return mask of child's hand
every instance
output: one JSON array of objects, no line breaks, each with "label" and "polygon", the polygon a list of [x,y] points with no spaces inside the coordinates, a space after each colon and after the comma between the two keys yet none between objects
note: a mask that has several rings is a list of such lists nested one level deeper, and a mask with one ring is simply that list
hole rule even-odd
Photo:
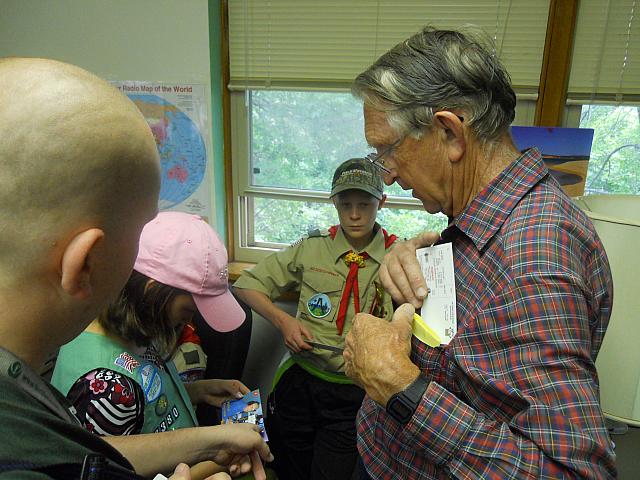
[{"label": "child's hand", "polygon": [[211,449],[207,452],[212,460],[219,464],[228,466],[230,474],[234,476],[251,472],[256,480],[266,480],[266,476],[262,461],[273,462],[273,456],[270,452],[269,448],[260,435],[258,425],[246,424],[232,424],[207,427],[206,431],[211,433],[210,439]]},{"label": "child's hand", "polygon": [[313,336],[305,326],[297,319],[288,315],[286,315],[280,318],[279,325],[286,347],[293,353],[298,353],[302,350],[310,350],[313,348],[304,341],[306,340],[313,340]]},{"label": "child's hand", "polygon": [[206,403],[220,407],[224,401],[228,400],[241,398],[250,391],[248,387],[238,380],[209,379],[205,380],[200,380],[186,384],[185,385],[193,404]]},{"label": "child's hand", "polygon": [[[182,463],[176,467],[173,475],[167,480],[192,480],[191,472],[189,468],[186,464]],[[204,480],[230,480],[231,478],[226,472],[220,472],[209,476]],[[167,478],[160,474],[158,474],[153,480],[167,479]]]}]

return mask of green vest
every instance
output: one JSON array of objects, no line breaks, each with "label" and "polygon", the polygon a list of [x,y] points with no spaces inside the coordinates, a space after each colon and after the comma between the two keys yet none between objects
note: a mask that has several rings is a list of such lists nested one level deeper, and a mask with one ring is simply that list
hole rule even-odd
[{"label": "green vest", "polygon": [[172,362],[166,362],[164,371],[152,363],[124,350],[123,346],[106,336],[88,332],[83,333],[61,348],[56,364],[51,383],[66,396],[74,383],[88,372],[98,368],[107,368],[127,376],[139,384],[144,393],[144,422],[141,434],[197,426],[197,421],[189,397],[178,375]]}]

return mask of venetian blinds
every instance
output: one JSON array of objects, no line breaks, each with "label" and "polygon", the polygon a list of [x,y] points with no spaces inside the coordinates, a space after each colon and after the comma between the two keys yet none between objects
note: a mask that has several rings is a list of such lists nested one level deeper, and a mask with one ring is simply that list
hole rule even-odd
[{"label": "venetian blinds", "polygon": [[640,101],[640,17],[640,1],[632,0],[581,0],[579,5],[568,92],[568,98],[576,103],[592,103],[596,101]]},{"label": "venetian blinds", "polygon": [[543,55],[549,4],[549,0],[468,0],[464,1],[396,0],[229,0],[229,18],[231,89],[259,88],[332,90],[349,88],[352,80],[382,53],[428,24],[441,28],[457,28],[465,24],[473,24],[482,28],[490,38],[496,38],[496,51],[510,72],[514,86],[519,93],[537,93]]}]

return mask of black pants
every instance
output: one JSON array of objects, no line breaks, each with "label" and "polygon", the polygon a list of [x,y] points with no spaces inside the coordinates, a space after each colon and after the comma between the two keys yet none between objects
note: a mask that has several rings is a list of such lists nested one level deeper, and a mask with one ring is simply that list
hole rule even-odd
[{"label": "black pants", "polygon": [[283,375],[268,400],[268,413],[266,419],[266,426],[270,447],[275,457],[273,466],[280,480],[351,480],[358,458],[356,445],[355,417],[364,397],[364,391],[355,386],[326,382],[308,373],[297,365],[293,365]]}]

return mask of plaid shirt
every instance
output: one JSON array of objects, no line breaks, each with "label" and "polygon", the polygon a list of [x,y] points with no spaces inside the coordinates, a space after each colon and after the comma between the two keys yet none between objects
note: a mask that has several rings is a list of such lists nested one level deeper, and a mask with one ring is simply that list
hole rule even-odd
[{"label": "plaid shirt", "polygon": [[612,278],[604,249],[589,219],[575,206],[549,174],[536,148],[524,153],[486,187],[442,234],[443,241],[453,242],[457,300],[458,333],[447,347],[430,348],[413,337],[411,358],[431,382],[410,422],[403,427],[367,396],[358,415],[358,446],[369,475],[375,479],[479,479],[578,478],[599,479],[616,477],[615,458],[599,404],[599,390],[595,362],[609,320],[612,301]]}]

